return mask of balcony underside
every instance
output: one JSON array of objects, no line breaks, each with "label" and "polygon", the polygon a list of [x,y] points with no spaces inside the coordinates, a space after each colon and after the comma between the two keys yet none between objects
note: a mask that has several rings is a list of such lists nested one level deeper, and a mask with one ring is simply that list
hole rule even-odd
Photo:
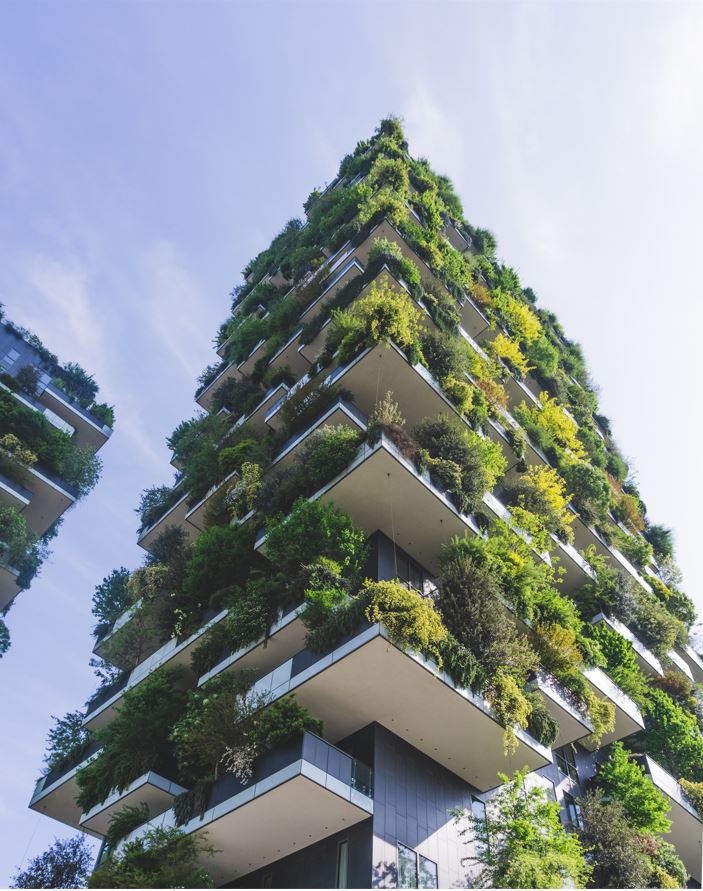
[{"label": "balcony underside", "polygon": [[186,543],[191,543],[197,535],[196,529],[185,518],[190,509],[187,502],[188,493],[185,493],[182,497],[145,531],[138,538],[138,545],[148,551],[164,530],[170,526],[176,526],[182,530],[186,539]]},{"label": "balcony underside", "polygon": [[[384,534],[431,571],[439,571],[438,558],[441,546],[453,536],[477,532],[477,528],[469,518],[461,515],[448,499],[425,478],[419,475],[408,461],[384,438],[374,446],[362,445],[359,455],[344,472],[314,496],[327,503],[332,503],[347,514],[369,535],[380,529]],[[257,546],[262,550],[265,546],[265,540],[260,540]]]},{"label": "balcony underside", "polygon": [[72,492],[58,481],[51,479],[41,471],[31,467],[27,472],[23,486],[31,491],[32,495],[30,502],[24,509],[23,516],[31,530],[38,535],[43,535],[60,516],[75,502],[76,498]]},{"label": "balcony underside", "polygon": [[677,648],[678,655],[685,661],[688,666],[695,683],[699,684],[703,683],[703,659],[690,645],[683,648]]},{"label": "balcony underside", "polygon": [[67,398],[48,387],[40,395],[39,400],[63,420],[76,430],[74,440],[78,445],[88,447],[95,451],[101,448],[110,437],[112,430],[97,419],[92,419],[70,403]]},{"label": "balcony underside", "polygon": [[[301,664],[299,656],[260,680],[253,688],[258,692],[269,693],[274,699],[293,691],[299,702],[324,722],[326,736],[333,740],[340,740],[373,722],[379,722],[434,760],[483,791],[499,785],[498,772],[510,768],[503,751],[504,729],[493,716],[483,697],[455,687],[446,674],[437,672],[434,665],[404,651],[389,642],[386,632],[377,624],[363,631],[328,655],[297,671]],[[518,750],[513,756],[513,763],[535,770],[551,762],[550,751],[518,729]]]},{"label": "balcony underside", "polygon": [[149,807],[150,816],[154,817],[163,813],[171,807],[175,797],[187,790],[152,771],[151,771],[133,781],[123,792],[116,792],[81,816],[79,826],[81,830],[97,837],[104,837],[109,828],[111,818],[125,807],[136,807],[146,803]]},{"label": "balcony underside", "polygon": [[611,743],[625,738],[644,729],[644,722],[636,704],[599,668],[587,668],[583,672],[593,692],[601,698],[606,698],[615,705],[615,727],[613,731],[604,735],[598,746],[592,739],[582,740],[582,744],[592,752]]}]

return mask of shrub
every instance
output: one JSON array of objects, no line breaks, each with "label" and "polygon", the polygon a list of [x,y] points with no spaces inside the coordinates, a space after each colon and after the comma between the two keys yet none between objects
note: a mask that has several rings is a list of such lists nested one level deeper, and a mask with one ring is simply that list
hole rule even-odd
[{"label": "shrub", "polygon": [[136,806],[127,806],[110,816],[108,830],[105,836],[105,842],[109,850],[114,850],[117,844],[132,831],[148,821],[150,816],[150,807],[145,801]]},{"label": "shrub", "polygon": [[545,529],[563,539],[572,540],[573,534],[570,525],[575,518],[568,508],[568,497],[564,482],[553,468],[541,466],[529,466],[526,473],[518,476],[506,486],[512,502],[522,509],[536,515]]},{"label": "shrub", "polygon": [[382,581],[374,582],[366,579],[359,595],[366,604],[365,613],[367,619],[372,622],[381,622],[387,629],[390,637],[398,646],[432,656],[441,668],[442,663],[441,648],[447,637],[447,631],[438,612],[431,601],[396,581]]},{"label": "shrub", "polygon": [[185,834],[181,829],[157,827],[148,830],[138,838],[128,842],[116,853],[103,860],[88,881],[88,888],[211,888],[213,884],[208,874],[199,864],[205,856],[212,857],[216,852],[209,844],[205,833],[196,833]]},{"label": "shrub", "polygon": [[541,694],[536,691],[525,694],[531,709],[528,719],[527,726],[528,732],[543,745],[551,747],[558,737],[560,730],[559,722],[551,716],[546,707]]},{"label": "shrub", "polygon": [[271,516],[267,521],[266,555],[270,563],[293,585],[303,581],[303,567],[313,563],[321,557],[336,561],[346,579],[359,578],[366,556],[366,545],[364,532],[355,526],[349,517],[331,505],[299,499],[287,518]]},{"label": "shrub", "polygon": [[440,415],[433,419],[424,419],[414,428],[413,435],[427,454],[426,461],[431,472],[439,475],[445,489],[456,498],[459,509],[463,512],[470,512],[480,505],[485,492],[493,488],[498,477],[504,472],[506,464],[499,446],[467,429],[458,422]]},{"label": "shrub", "polygon": [[694,782],[681,777],[679,782],[687,797],[697,811],[701,814],[703,814],[703,782]]},{"label": "shrub", "polygon": [[567,461],[562,464],[560,468],[568,490],[571,494],[572,501],[587,522],[597,522],[601,524],[606,521],[610,503],[610,487],[606,476],[601,470],[584,461],[571,462]]},{"label": "shrub", "polygon": [[652,546],[645,539],[638,535],[628,534],[618,527],[612,527],[612,533],[614,542],[623,555],[638,568],[642,569],[650,563],[652,556]]},{"label": "shrub", "polygon": [[253,547],[255,531],[251,523],[243,526],[224,527],[215,526],[202,532],[194,544],[183,587],[183,593],[188,602],[206,604],[213,594],[234,584],[243,582],[251,570],[261,563],[261,559]]},{"label": "shrub", "polygon": [[517,299],[508,293],[498,290],[494,297],[494,304],[504,319],[511,333],[519,342],[523,342],[529,346],[541,335],[541,322],[527,304]]},{"label": "shrub", "polygon": [[517,342],[500,332],[488,346],[491,353],[498,358],[503,360],[516,375],[521,378],[526,376],[530,367]]},{"label": "shrub", "polygon": [[537,656],[524,638],[519,636],[511,619],[507,614],[499,599],[500,589],[497,579],[489,569],[468,556],[458,556],[443,562],[436,604],[447,629],[461,645],[465,646],[479,662],[487,678],[491,679],[502,669],[507,669],[523,685],[530,673],[538,667]]},{"label": "shrub", "polygon": [[[530,432],[534,432],[536,439],[547,447],[551,444],[565,450],[574,459],[583,460],[586,456],[578,437],[579,427],[575,420],[567,414],[557,401],[546,392],[541,392],[539,398],[541,409],[535,406],[527,406],[524,402],[516,408],[514,413],[517,420]],[[541,437],[540,432],[546,437],[546,441]]]},{"label": "shrub", "polygon": [[76,800],[85,813],[115,790],[122,791],[135,779],[150,770],[164,769],[168,763],[170,752],[168,740],[169,729],[185,708],[186,692],[174,685],[179,677],[177,671],[160,669],[143,680],[141,684],[125,692],[116,716],[109,725],[97,731],[96,738],[103,746],[96,758],[77,772],[76,778],[79,790]]},{"label": "shrub", "polygon": [[601,652],[606,662],[606,671],[617,685],[627,694],[639,702],[647,695],[648,687],[640,669],[631,643],[604,623],[601,622],[591,628],[590,634],[598,643]]},{"label": "shrub", "polygon": [[416,361],[421,356],[420,335],[422,314],[407,295],[387,285],[378,285],[374,283],[367,294],[345,310],[334,310],[325,349],[329,355],[339,351],[338,360],[341,365],[347,363],[367,345],[378,342],[387,344],[393,341]]},{"label": "shrub", "polygon": [[296,463],[305,470],[309,488],[314,492],[331,480],[349,465],[355,456],[361,441],[361,435],[357,429],[344,425],[325,426],[313,432],[308,438],[301,451]]},{"label": "shrub", "polygon": [[492,706],[500,722],[505,727],[504,740],[504,749],[506,755],[515,753],[518,748],[518,742],[514,728],[516,724],[523,729],[527,728],[532,707],[530,701],[517,684],[514,677],[499,671],[491,681],[489,695]]},{"label": "shrub", "polygon": [[76,764],[84,752],[90,740],[90,733],[83,726],[84,713],[76,711],[71,713],[67,713],[63,718],[51,717],[55,722],[54,727],[50,729],[47,739],[47,748],[44,758],[47,772],[61,769],[71,764]]}]

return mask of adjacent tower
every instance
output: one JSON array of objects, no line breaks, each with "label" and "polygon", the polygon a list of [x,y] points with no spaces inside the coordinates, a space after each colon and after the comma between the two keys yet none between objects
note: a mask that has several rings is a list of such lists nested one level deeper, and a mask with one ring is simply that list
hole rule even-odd
[{"label": "adjacent tower", "polygon": [[[334,183],[305,201],[306,221],[293,220],[248,266],[217,339],[220,362],[204,371],[195,399],[202,410],[170,436],[175,484],[143,493],[138,541],[147,554],[142,568],[110,575],[96,592],[96,655],[103,660],[104,681],[83,712],[67,716],[52,735],[47,764],[29,806],[104,840],[96,882],[118,886],[138,857],[165,882],[203,882],[203,874],[173,875],[174,864],[207,872],[217,887],[466,887],[482,851],[451,814],[456,807],[482,818],[506,775],[527,767],[527,784],[543,787],[570,833],[595,832],[582,813],[583,795],[600,788],[622,803],[623,826],[642,842],[637,864],[645,881],[700,882],[703,743],[697,684],[703,680],[703,662],[687,640],[695,615],[673,560],[671,533],[652,523],[599,407],[580,349],[511,269],[496,258],[492,234],[468,224],[450,181],[410,155],[400,124],[391,118],[343,160]],[[635,785],[660,804],[657,821],[633,816],[628,795]]]},{"label": "adjacent tower", "polygon": [[[95,403],[98,387],[93,378],[75,363],[60,364],[56,356],[46,348],[35,334],[14,325],[6,319],[0,304],[0,615],[5,616],[19,592],[30,586],[48,552],[48,544],[57,533],[63,514],[90,491],[97,481],[101,465],[97,453],[112,434],[113,410],[109,405]],[[0,655],[9,647],[9,631],[0,618]]]}]

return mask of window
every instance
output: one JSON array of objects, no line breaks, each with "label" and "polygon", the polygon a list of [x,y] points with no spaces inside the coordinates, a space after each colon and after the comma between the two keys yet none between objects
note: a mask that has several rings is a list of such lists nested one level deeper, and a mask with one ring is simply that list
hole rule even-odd
[{"label": "window", "polygon": [[273,874],[270,872],[263,875],[261,885],[262,888],[273,888]]},{"label": "window", "polygon": [[416,851],[398,843],[398,888],[402,888],[409,889],[418,887],[417,862]]},{"label": "window", "polygon": [[580,808],[571,794],[565,793],[563,797],[562,804],[565,810],[566,814],[565,826],[572,831],[582,828],[582,824]]},{"label": "window", "polygon": [[338,843],[337,850],[336,884],[336,888],[345,889],[348,887],[348,859],[349,855],[348,840],[344,839]]},{"label": "window", "polygon": [[[471,810],[474,817],[484,820],[486,819],[486,803],[476,798],[472,797]],[[475,837],[476,854],[479,855],[484,851],[485,847],[484,842]]]},{"label": "window", "polygon": [[419,882],[418,887],[422,889],[438,889],[437,864],[422,855],[419,855]]},{"label": "window", "polygon": [[398,888],[411,888],[434,889],[438,888],[438,880],[437,863],[422,855],[418,855],[416,851],[404,845],[398,843]]},{"label": "window", "polygon": [[579,780],[574,751],[572,745],[567,745],[555,750],[555,758],[557,766],[561,773],[568,777],[575,782],[578,782]]},{"label": "window", "polygon": [[425,584],[425,577],[423,571],[419,565],[397,547],[395,555],[397,577],[400,582],[410,589],[423,593]]}]

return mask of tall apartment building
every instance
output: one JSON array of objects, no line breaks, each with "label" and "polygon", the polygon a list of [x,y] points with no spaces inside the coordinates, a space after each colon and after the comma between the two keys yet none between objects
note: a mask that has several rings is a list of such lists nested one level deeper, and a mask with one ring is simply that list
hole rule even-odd
[{"label": "tall apartment building", "polygon": [[687,641],[695,614],[672,561],[670,534],[651,522],[598,406],[580,351],[512,270],[496,259],[493,236],[468,224],[450,182],[410,156],[398,122],[390,119],[343,160],[335,182],[305,202],[306,222],[293,221],[248,267],[218,338],[219,363],[205,371],[195,398],[203,410],[170,436],[176,483],[143,493],[139,537],[146,563],[130,574],[115,572],[99,589],[96,651],[110,675],[80,715],[66,716],[61,744],[53,743],[29,807],[104,841],[98,870],[116,870],[141,844],[150,850],[151,870],[169,858],[174,838],[205,838],[217,853],[201,852],[202,865],[217,887],[465,887],[479,867],[463,861],[478,851],[451,812],[460,807],[480,817],[502,786],[499,776],[527,767],[527,783],[545,788],[570,832],[582,832],[579,798],[601,783],[601,767],[623,743],[638,776],[665,807],[674,854],[660,845],[660,830],[650,832],[645,860],[656,881],[683,882],[680,857],[693,884],[701,882],[701,820],[694,801],[703,775],[701,717],[695,685],[703,681],[703,662]]},{"label": "tall apartment building", "polygon": [[[94,402],[99,387],[75,362],[62,366],[56,357],[45,348],[37,336],[5,319],[0,304],[0,615],[5,616],[19,592],[29,587],[48,551],[48,543],[57,533],[63,514],[94,486],[100,471],[100,462],[96,454],[112,434],[113,412],[111,407]],[[9,644],[9,636],[4,621],[0,618],[0,656]]]}]

